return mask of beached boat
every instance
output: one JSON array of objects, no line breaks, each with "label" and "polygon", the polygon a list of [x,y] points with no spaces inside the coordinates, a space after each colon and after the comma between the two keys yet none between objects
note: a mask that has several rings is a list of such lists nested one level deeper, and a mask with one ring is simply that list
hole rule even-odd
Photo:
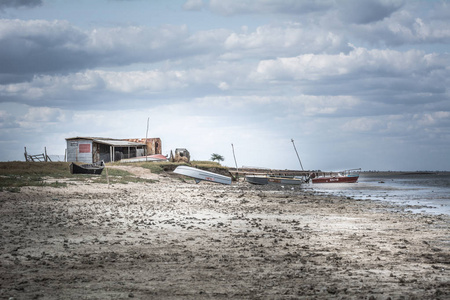
[{"label": "beached boat", "polygon": [[273,184],[294,185],[300,185],[304,183],[305,182],[303,179],[295,177],[286,177],[270,175],[246,175],[245,177],[246,181],[252,184],[259,185]]},{"label": "beached boat", "polygon": [[103,161],[100,161],[100,162],[89,164],[78,165],[74,163],[71,163],[70,168],[71,175],[72,174],[89,174],[100,175],[104,169],[105,165]]},{"label": "beached boat", "polygon": [[174,170],[174,174],[175,173],[190,177],[195,179],[196,183],[198,183],[201,181],[207,181],[217,183],[230,185],[231,183],[231,177],[226,176],[207,171],[191,167],[185,166],[179,166]]},{"label": "beached boat", "polygon": [[311,182],[315,184],[320,183],[356,183],[359,178],[359,173],[362,169],[349,169],[351,170],[346,170],[333,175],[325,176],[318,176],[317,178],[315,173],[311,173]]}]

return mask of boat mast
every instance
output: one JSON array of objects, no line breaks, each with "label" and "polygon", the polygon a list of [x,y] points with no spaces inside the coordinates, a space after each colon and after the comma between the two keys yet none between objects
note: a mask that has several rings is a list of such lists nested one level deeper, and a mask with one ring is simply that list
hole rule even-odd
[{"label": "boat mast", "polygon": [[238,173],[238,167],[237,163],[234,149],[234,145],[232,144],[231,143],[233,154],[234,159],[237,173]]},{"label": "boat mast", "polygon": [[300,164],[302,171],[304,171],[301,161],[296,148],[295,144],[293,139],[291,139],[292,144],[293,142],[294,149],[295,151]]}]

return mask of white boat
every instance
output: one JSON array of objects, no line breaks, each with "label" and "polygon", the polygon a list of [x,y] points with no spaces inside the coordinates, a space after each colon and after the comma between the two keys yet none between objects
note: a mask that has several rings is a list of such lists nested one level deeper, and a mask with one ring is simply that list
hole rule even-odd
[{"label": "white boat", "polygon": [[247,182],[258,185],[274,184],[295,185],[300,185],[304,183],[305,182],[303,179],[295,177],[286,177],[270,175],[246,175],[245,177]]},{"label": "white boat", "polygon": [[180,174],[186,176],[191,177],[195,179],[196,183],[198,183],[201,181],[207,181],[224,184],[230,185],[231,183],[231,177],[229,177],[211,172],[191,167],[185,166],[178,166],[174,171],[174,173]]}]

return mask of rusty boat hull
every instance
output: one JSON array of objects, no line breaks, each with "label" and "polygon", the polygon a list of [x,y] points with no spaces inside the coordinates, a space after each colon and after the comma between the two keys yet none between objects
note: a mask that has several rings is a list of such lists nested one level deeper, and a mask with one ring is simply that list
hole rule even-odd
[{"label": "rusty boat hull", "polygon": [[310,176],[312,184],[325,183],[355,183],[358,181],[359,177],[359,173],[362,169],[349,169],[351,170],[346,170],[333,175],[325,176],[320,176],[316,177],[314,173]]},{"label": "rusty boat hull", "polygon": [[358,181],[359,175],[354,175],[356,176],[336,176],[320,177],[311,179],[311,180],[313,184],[324,183],[355,183]]}]

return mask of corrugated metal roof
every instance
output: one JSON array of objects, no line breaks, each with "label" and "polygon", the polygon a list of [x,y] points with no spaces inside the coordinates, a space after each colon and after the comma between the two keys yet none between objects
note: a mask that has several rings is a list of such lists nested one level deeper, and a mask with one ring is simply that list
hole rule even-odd
[{"label": "corrugated metal roof", "polygon": [[122,147],[135,146],[145,146],[145,144],[120,140],[113,140],[99,139],[95,139],[92,141],[99,143],[106,144],[112,146]]},{"label": "corrugated metal roof", "polygon": [[129,141],[115,139],[96,137],[74,137],[72,138],[66,138],[66,140],[81,140],[79,139],[86,140],[91,140],[95,142],[112,146],[121,147],[126,147],[130,146],[131,147],[139,146],[146,146],[146,144],[144,143],[131,142]]},{"label": "corrugated metal roof", "polygon": [[66,138],[66,140],[75,140],[79,139],[90,140],[102,139],[103,140],[115,140],[111,138],[99,137],[84,137],[76,136],[78,137]]}]

